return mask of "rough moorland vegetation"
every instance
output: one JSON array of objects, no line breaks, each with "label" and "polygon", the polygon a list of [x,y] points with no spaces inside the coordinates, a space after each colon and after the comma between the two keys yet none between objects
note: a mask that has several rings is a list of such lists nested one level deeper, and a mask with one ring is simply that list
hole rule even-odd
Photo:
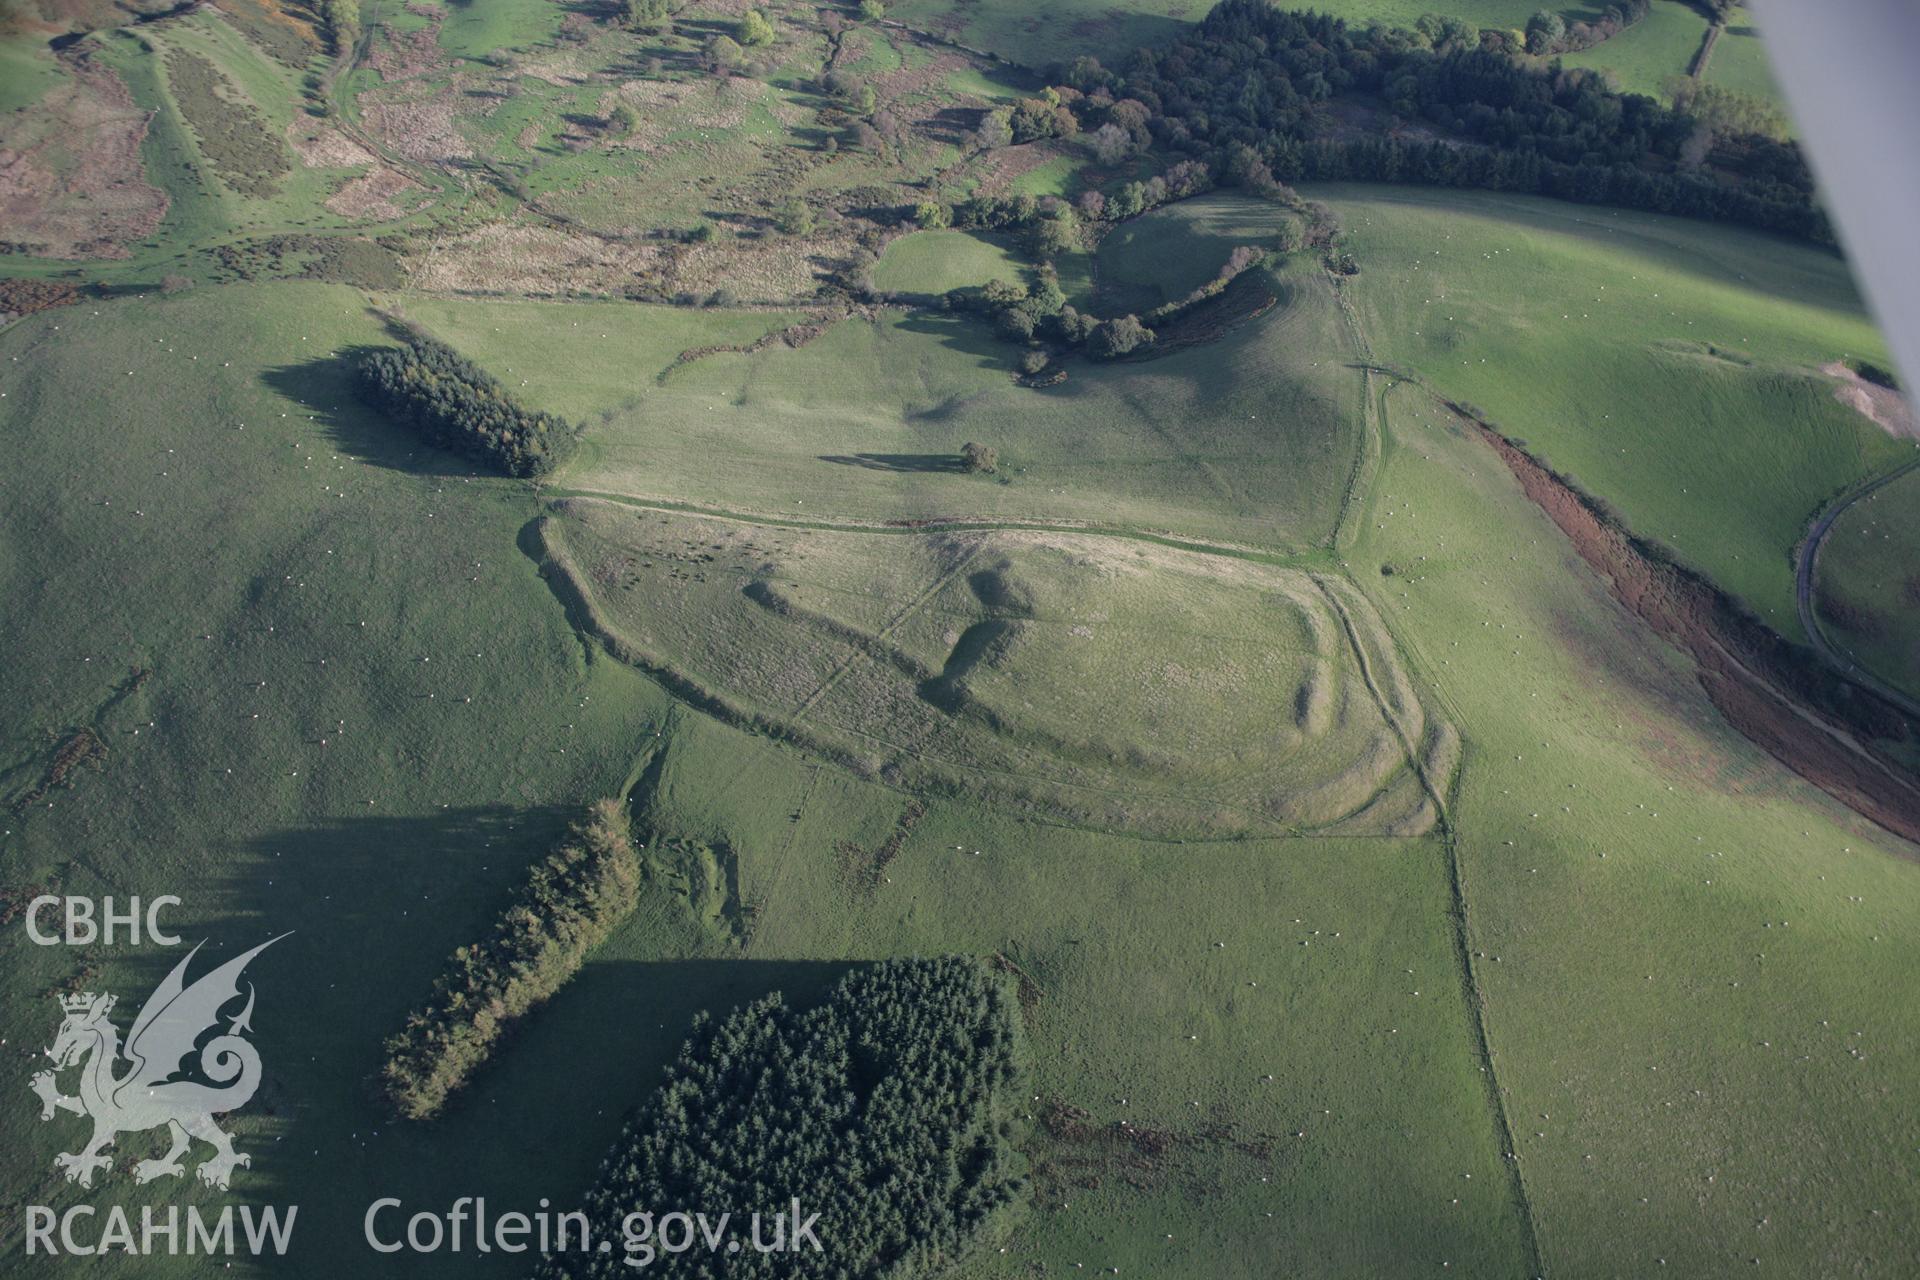
[{"label": "rough moorland vegetation", "polygon": [[[607,1157],[587,1204],[596,1239],[622,1239],[626,1214],[697,1205],[710,1221],[730,1212],[736,1238],[800,1246],[798,1251],[708,1254],[704,1248],[662,1253],[652,1262],[662,1274],[765,1277],[811,1274],[856,1278],[925,1276],[953,1262],[1020,1201],[1026,1181],[1010,1142],[1023,1058],[1016,1002],[984,965],[972,958],[894,959],[846,977],[822,1006],[800,1012],[774,994],[716,1022],[703,1013],[660,1089],[641,1107]],[[555,1254],[540,1274],[550,1279],[633,1275],[625,1255]],[[788,1237],[795,1195],[822,1252]]]},{"label": "rough moorland vegetation", "polygon": [[417,1120],[434,1116],[490,1054],[496,1042],[513,1022],[552,996],[573,976],[585,959],[634,908],[641,872],[620,802],[606,799],[596,804],[558,849],[538,864],[485,940],[456,950],[425,1003],[387,1043],[378,1085],[398,1115]]},{"label": "rough moorland vegetation", "polygon": [[377,407],[415,428],[430,443],[467,455],[511,476],[540,476],[558,464],[577,431],[561,417],[521,407],[498,381],[442,342],[414,329],[406,333],[401,346],[370,349],[360,357],[359,372],[363,393]]}]

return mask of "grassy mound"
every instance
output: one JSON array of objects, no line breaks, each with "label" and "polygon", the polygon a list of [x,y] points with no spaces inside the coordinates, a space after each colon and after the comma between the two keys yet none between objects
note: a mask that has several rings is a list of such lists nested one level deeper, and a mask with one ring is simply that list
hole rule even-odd
[{"label": "grassy mound", "polygon": [[[0,667],[0,886],[87,895],[180,896],[167,924],[212,954],[258,943],[265,923],[296,931],[278,968],[258,972],[260,1042],[273,1079],[257,1105],[222,1122],[254,1157],[258,1189],[301,1203],[308,1266],[361,1248],[355,1187],[373,1160],[402,1188],[441,1175],[497,1186],[522,1175],[529,1147],[574,1141],[584,1160],[607,1140],[604,1119],[552,1111],[505,1145],[449,1120],[429,1156],[397,1140],[370,1150],[366,1135],[391,1129],[363,1084],[379,1067],[379,1049],[456,949],[482,935],[534,862],[555,848],[583,796],[617,794],[671,700],[623,667],[589,660],[515,539],[537,509],[520,484],[471,473],[360,408],[335,352],[382,339],[379,322],[355,291],[319,284],[200,288],[178,296],[57,307],[0,331],[0,431],[35,442],[0,477],[0,642],[12,657]],[[7,960],[17,991],[0,1021],[9,1044],[46,1043],[55,986],[75,980],[137,1000],[167,967],[151,948],[37,948],[20,941]],[[50,1164],[73,1140],[27,1107],[0,1116],[6,1184],[34,1197],[65,1187]],[[164,1203],[176,1190],[114,1181],[128,1205]],[[205,1259],[142,1262],[153,1275],[184,1274]],[[491,1128],[504,1120],[489,1088],[472,1108]]]},{"label": "grassy mound", "polygon": [[1272,204],[1231,196],[1208,196],[1168,205],[1120,224],[1101,241],[1096,257],[1097,290],[1091,308],[1100,315],[1143,313],[1180,299],[1215,276],[1235,249],[1244,245],[1271,251],[1283,230],[1300,224],[1299,216]]},{"label": "grassy mound", "polygon": [[[1596,1257],[1621,1274],[1802,1274],[1910,1247],[1911,1227],[1889,1215],[1835,1213],[1835,1204],[1879,1205],[1911,1159],[1907,1047],[1920,1038],[1920,1019],[1901,983],[1920,957],[1920,868],[1912,848],[1820,796],[1736,733],[1709,707],[1692,666],[1616,604],[1482,442],[1413,388],[1400,386],[1385,397],[1385,451],[1374,503],[1354,551],[1355,562],[1426,563],[1378,582],[1408,651],[1471,743],[1453,813],[1470,952],[1542,1256],[1532,1274],[1588,1274]],[[1817,1137],[1837,1126],[1857,1136],[1843,1153]]]},{"label": "grassy mound", "polygon": [[960,793],[995,796],[1081,823],[1171,833],[1337,830],[1354,834],[1420,834],[1434,819],[1428,787],[1445,788],[1452,768],[1454,732],[1421,705],[1374,610],[1339,578],[1108,538],[1012,531],[926,534],[842,532],[758,526],[568,499],[544,530],[556,562],[614,652],[665,676],[717,715],[801,740],[870,773]]}]

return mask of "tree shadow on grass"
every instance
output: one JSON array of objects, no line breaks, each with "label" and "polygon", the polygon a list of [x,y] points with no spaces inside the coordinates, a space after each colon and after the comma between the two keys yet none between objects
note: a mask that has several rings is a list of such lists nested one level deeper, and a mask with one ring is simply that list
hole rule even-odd
[{"label": "tree shadow on grass", "polygon": [[477,478],[485,474],[457,455],[422,442],[407,425],[363,403],[358,392],[356,371],[359,361],[375,347],[362,345],[343,348],[337,354],[270,368],[261,377],[271,390],[304,409],[325,432],[335,450],[364,463],[414,475]]},{"label": "tree shadow on grass", "polygon": [[848,961],[760,960],[724,956],[653,961],[611,960],[589,963],[550,1003],[527,1017],[437,1123],[429,1156],[438,1161],[497,1161],[498,1145],[541,1150],[544,1158],[533,1167],[501,1168],[502,1179],[528,1199],[584,1189],[598,1161],[617,1134],[627,1113],[650,1097],[691,1030],[695,1017],[704,1012],[718,1018],[776,991],[791,1005],[807,1007],[820,1002],[835,983],[861,965]]},{"label": "tree shadow on grass", "polygon": [[[258,993],[253,1036],[266,1068],[259,1097],[226,1124],[255,1159],[234,1190],[253,1204],[299,1204],[303,1255],[326,1257],[361,1251],[364,1212],[378,1197],[399,1197],[408,1207],[395,1221],[427,1205],[448,1206],[463,1196],[486,1196],[494,1213],[536,1211],[545,1197],[558,1213],[576,1206],[629,1111],[649,1097],[702,1011],[718,1017],[774,991],[800,1006],[816,1003],[855,962],[744,959],[685,929],[678,902],[663,890],[643,888],[640,905],[603,949],[552,998],[511,1027],[439,1118],[423,1123],[395,1121],[371,1088],[384,1041],[422,1004],[457,948],[481,939],[512,900],[532,863],[557,845],[578,811],[573,805],[517,809],[498,805],[410,816],[342,817],[275,831],[249,842],[228,864],[233,923],[194,966],[195,976],[269,935],[296,930],[248,968]],[[495,1274],[470,1257],[410,1258],[409,1274]],[[150,984],[185,952],[156,955]]]},{"label": "tree shadow on grass", "polygon": [[984,317],[955,313],[916,311],[898,321],[898,327],[905,332],[933,336],[950,349],[975,357],[982,367],[1011,370],[1021,348],[995,337],[988,322]]},{"label": "tree shadow on grass", "polygon": [[965,462],[959,455],[946,453],[922,454],[898,454],[859,453],[851,455],[819,455],[820,461],[894,473],[935,473],[958,474],[965,472]]},{"label": "tree shadow on grass", "polygon": [[[356,1245],[359,1215],[388,1175],[374,1135],[392,1128],[366,1083],[378,1063],[381,1043],[424,996],[454,947],[477,938],[505,906],[533,859],[552,849],[579,809],[570,806],[472,807],[409,815],[341,816],[263,832],[224,851],[216,878],[179,885],[184,905],[164,921],[182,937],[180,945],[128,948],[114,955],[106,987],[121,998],[115,1021],[124,1033],[149,995],[198,946],[185,975],[189,984],[267,939],[278,939],[248,965],[240,986],[253,1000],[249,1037],[263,1064],[259,1090],[245,1105],[217,1120],[251,1162],[233,1177],[233,1198],[251,1206],[298,1204],[301,1235],[318,1226],[344,1249]],[[162,1132],[129,1131],[115,1144],[115,1158],[122,1162],[158,1155],[166,1144]],[[181,1184],[163,1180],[145,1195],[166,1201],[194,1186],[191,1171]],[[50,1204],[88,1195],[49,1176]],[[460,1166],[413,1152],[423,1170],[458,1176]],[[114,1193],[133,1193],[133,1183],[115,1171],[108,1185]],[[67,1150],[70,1134],[48,1130],[49,1141]],[[224,1008],[221,1026],[240,1013],[237,999]],[[191,1168],[209,1153],[198,1144],[187,1161]]]}]

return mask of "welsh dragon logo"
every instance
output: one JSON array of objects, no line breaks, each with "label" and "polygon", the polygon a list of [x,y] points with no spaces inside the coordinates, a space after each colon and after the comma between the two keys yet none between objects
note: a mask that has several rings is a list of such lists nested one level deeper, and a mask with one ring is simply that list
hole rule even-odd
[{"label": "welsh dragon logo", "polygon": [[[212,1117],[237,1110],[253,1097],[262,1078],[259,1052],[246,1040],[255,999],[249,983],[244,1008],[221,1028],[221,1010],[239,996],[242,970],[277,937],[254,948],[187,985],[184,976],[199,946],[182,959],[142,1006],[122,1049],[119,1032],[108,1018],[117,1000],[113,995],[88,993],[59,997],[64,1017],[53,1046],[45,1051],[55,1067],[32,1076],[31,1089],[41,1100],[43,1122],[66,1110],[93,1120],[93,1137],[79,1152],[58,1154],[54,1164],[70,1182],[91,1188],[94,1174],[112,1162],[103,1152],[123,1133],[167,1127],[172,1145],[163,1157],[139,1161],[134,1171],[138,1183],[184,1174],[183,1158],[195,1138],[214,1147],[214,1154],[197,1165],[197,1177],[211,1186],[226,1190],[234,1168],[250,1164],[250,1157],[235,1151],[231,1137],[216,1126]],[[61,1094],[56,1075],[79,1064],[78,1095]]]}]

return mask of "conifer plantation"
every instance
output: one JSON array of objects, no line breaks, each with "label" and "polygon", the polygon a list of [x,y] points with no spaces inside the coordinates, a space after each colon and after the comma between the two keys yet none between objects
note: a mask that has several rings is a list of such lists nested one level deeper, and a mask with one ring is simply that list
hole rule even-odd
[{"label": "conifer plantation", "polygon": [[[1016,1003],[992,972],[973,958],[889,960],[845,978],[820,1007],[799,1011],[774,994],[717,1021],[703,1014],[658,1091],[639,1109],[607,1156],[587,1204],[596,1239],[621,1239],[628,1214],[731,1213],[735,1238],[753,1239],[752,1215],[761,1214],[759,1243],[767,1246],[793,1230],[793,1200],[822,1246],[818,1256],[804,1240],[786,1239],[799,1250],[661,1253],[648,1269],[667,1276],[771,1277],[804,1274],[864,1278],[933,1276],[983,1239],[1024,1199],[1023,1159],[1012,1148],[1024,1055]],[[634,1271],[619,1251],[554,1256],[544,1279],[629,1276]]]}]

